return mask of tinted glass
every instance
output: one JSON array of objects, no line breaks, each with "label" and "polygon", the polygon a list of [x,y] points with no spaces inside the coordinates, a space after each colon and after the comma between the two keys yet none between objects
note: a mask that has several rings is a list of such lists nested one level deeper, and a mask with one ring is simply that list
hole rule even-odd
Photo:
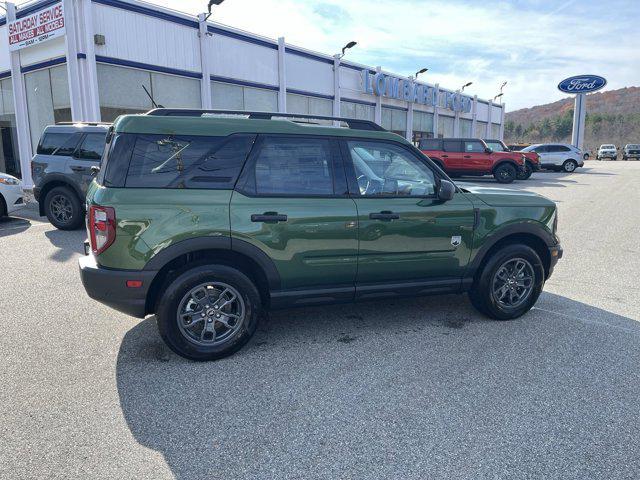
[{"label": "tinted glass", "polygon": [[551,153],[558,152],[566,152],[571,150],[567,147],[562,145],[550,145],[548,146],[547,147],[547,151]]},{"label": "tinted glass", "polygon": [[71,155],[73,152],[80,138],[80,134],[74,133],[46,133],[42,138],[36,152],[39,154],[48,155]]},{"label": "tinted glass", "polygon": [[481,143],[483,142],[475,141],[465,141],[464,144],[465,152],[468,153],[484,153],[485,149],[485,146]]},{"label": "tinted glass", "polygon": [[[229,137],[179,136],[163,135],[137,135],[133,142],[122,142],[123,146],[132,150],[126,181],[126,187],[155,188],[229,189],[233,187],[253,142],[254,135],[241,135]],[[116,149],[121,141],[116,141]],[[109,165],[109,175],[112,170]],[[126,155],[126,151],[119,154]]]},{"label": "tinted glass", "polygon": [[439,150],[443,147],[441,147],[441,143],[439,140],[435,139],[421,139],[419,143],[419,148],[422,150]]},{"label": "tinted glass", "polygon": [[435,194],[435,179],[433,171],[418,158],[408,151],[396,145],[384,143],[360,141],[350,141],[348,145],[360,192],[364,196],[429,196]]},{"label": "tinted glass", "polygon": [[82,159],[98,161],[101,159],[105,146],[106,133],[88,133],[76,151],[76,157]]},{"label": "tinted glass", "polygon": [[502,144],[503,143],[497,142],[485,141],[488,147],[495,151],[499,152],[500,151],[507,151]]},{"label": "tinted glass", "polygon": [[329,140],[309,138],[288,138],[266,137],[255,162],[254,177],[251,181],[253,190],[259,195],[334,195],[331,147]]},{"label": "tinted glass", "polygon": [[444,151],[449,152],[461,152],[462,150],[462,142],[455,140],[445,140],[443,141]]}]

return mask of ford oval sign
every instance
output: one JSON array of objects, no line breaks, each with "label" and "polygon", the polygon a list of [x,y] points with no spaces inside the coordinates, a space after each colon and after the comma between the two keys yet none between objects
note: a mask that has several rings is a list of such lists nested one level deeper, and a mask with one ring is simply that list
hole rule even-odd
[{"label": "ford oval sign", "polygon": [[594,92],[604,87],[607,83],[606,79],[600,76],[594,75],[581,75],[579,76],[574,76],[566,79],[559,83],[558,89],[566,93],[572,94],[583,93],[589,93]]}]

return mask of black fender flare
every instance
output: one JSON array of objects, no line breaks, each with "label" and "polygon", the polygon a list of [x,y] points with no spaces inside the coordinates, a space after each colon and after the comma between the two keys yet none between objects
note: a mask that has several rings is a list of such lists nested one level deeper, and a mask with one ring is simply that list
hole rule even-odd
[{"label": "black fender flare", "polygon": [[546,230],[541,226],[531,223],[509,225],[495,230],[485,241],[484,244],[480,247],[475,256],[469,265],[467,276],[472,278],[481,265],[489,251],[499,242],[510,236],[520,234],[531,235],[536,237],[543,242],[549,248],[557,245],[556,239],[553,234]]},{"label": "black fender flare", "polygon": [[498,167],[506,163],[507,163],[513,166],[516,170],[516,172],[518,172],[520,168],[520,164],[519,166],[515,161],[511,159],[504,158],[499,160],[493,165],[493,166],[491,170],[492,175]]},{"label": "black fender flare", "polygon": [[180,241],[170,246],[165,248],[152,257],[142,269],[146,271],[159,271],[167,264],[183,255],[197,251],[210,250],[217,250],[234,252],[246,256],[255,262],[263,271],[267,280],[270,291],[280,290],[281,282],[280,275],[274,263],[265,252],[256,246],[246,241],[240,239],[229,237],[209,237],[201,236]]},{"label": "black fender flare", "polygon": [[69,180],[69,177],[61,173],[48,173],[36,187],[40,193],[38,198],[39,212],[41,216],[45,216],[44,207],[44,200],[52,183],[61,183],[65,185],[56,185],[59,186],[65,186],[71,188],[76,194],[80,200],[81,205],[84,207],[86,197],[86,193],[83,192],[80,187],[73,182]]}]

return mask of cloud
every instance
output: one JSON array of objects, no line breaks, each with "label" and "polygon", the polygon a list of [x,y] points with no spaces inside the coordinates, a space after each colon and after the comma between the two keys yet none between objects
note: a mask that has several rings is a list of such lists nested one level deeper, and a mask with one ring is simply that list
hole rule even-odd
[{"label": "cloud", "polygon": [[[508,80],[504,98],[509,110],[557,100],[564,95],[555,88],[559,81],[568,76],[584,73],[600,74],[608,78],[608,89],[637,85],[640,54],[634,32],[640,20],[640,1],[618,0],[571,0],[560,3],[554,0],[486,0],[482,2],[471,0],[377,0],[352,0],[339,2],[331,0],[229,0],[214,9],[213,20],[273,38],[285,36],[287,42],[329,54],[336,53],[348,40],[358,41],[358,46],[349,51],[347,58],[403,75],[410,75],[420,68],[428,66],[429,72],[420,78],[450,88],[456,88],[469,81],[474,81],[468,92],[484,98],[493,98],[503,81]],[[205,0],[152,0],[159,4],[195,14],[205,10]]]}]

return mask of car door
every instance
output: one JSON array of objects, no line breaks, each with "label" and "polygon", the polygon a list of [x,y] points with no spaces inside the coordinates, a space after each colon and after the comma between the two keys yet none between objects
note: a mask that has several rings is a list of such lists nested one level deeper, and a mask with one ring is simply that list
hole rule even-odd
[{"label": "car door", "polygon": [[[359,228],[359,243],[358,266],[356,281],[356,295],[361,296],[386,288],[385,285],[403,283],[454,284],[461,279],[469,259],[473,237],[474,213],[473,206],[462,192],[457,192],[452,200],[444,202],[437,198],[436,189],[440,179],[420,154],[409,147],[395,142],[350,139],[342,141],[342,150],[350,191],[357,207]],[[369,162],[369,158],[384,159],[387,166],[383,172],[374,172]],[[367,155],[361,155],[361,150],[367,151]]]},{"label": "car door", "polygon": [[94,173],[91,167],[98,167],[104,151],[106,138],[106,132],[98,132],[94,133],[85,133],[67,162],[67,169],[74,180],[83,192],[87,191],[89,185],[93,179]]},{"label": "car door", "polygon": [[540,156],[540,161],[541,165],[548,165],[553,163],[552,159],[551,154],[549,151],[549,147],[544,145],[539,146],[532,149],[532,150]]},{"label": "car door", "polygon": [[463,155],[462,142],[458,140],[450,140],[446,139],[442,141],[443,145],[443,150],[444,152],[442,156],[446,164],[448,170],[458,172],[468,169],[463,162]]},{"label": "car door", "polygon": [[232,240],[242,240],[259,248],[273,261],[280,276],[282,290],[319,290],[325,287],[342,290],[345,298],[352,298],[357,265],[358,234],[356,204],[348,195],[345,177],[340,159],[337,141],[330,138],[311,136],[259,135],[231,199],[231,228]]},{"label": "car door", "polygon": [[476,171],[491,171],[492,165],[492,154],[487,152],[485,145],[481,140],[466,140],[462,142],[464,151],[462,155],[463,162],[467,167],[468,169]]}]

